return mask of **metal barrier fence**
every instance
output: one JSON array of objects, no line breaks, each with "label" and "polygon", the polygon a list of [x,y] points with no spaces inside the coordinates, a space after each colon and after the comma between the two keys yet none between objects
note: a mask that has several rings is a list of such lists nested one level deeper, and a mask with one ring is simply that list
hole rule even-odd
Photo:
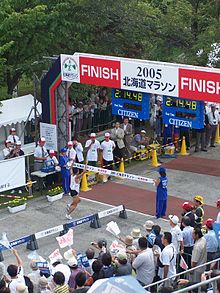
[{"label": "metal barrier fence", "polygon": [[[114,214],[119,213],[119,217],[125,219],[127,219],[127,214],[124,205],[118,205],[120,206],[113,207],[95,214],[89,215],[75,220],[68,223],[62,224],[48,229],[25,236],[22,237],[9,242],[9,246],[12,247],[27,243],[27,249],[32,250],[34,250],[38,249],[38,245],[37,240],[60,232],[60,235],[63,235],[68,232],[69,229],[72,228],[76,227],[82,224],[90,222],[90,227],[96,229],[101,227],[101,224],[100,219]],[[0,261],[4,260],[2,253],[2,251],[9,249],[9,247],[5,247],[4,245],[0,244]]]},{"label": "metal barrier fence", "polygon": [[[219,263],[220,259],[220,258],[218,258],[216,259],[211,261],[195,267],[184,271],[164,279],[158,281],[146,286],[144,286],[145,289],[151,291],[150,289],[153,287],[156,287],[157,289],[156,293],[157,291],[158,293],[158,288],[162,286],[164,283],[168,283],[169,284],[173,282],[173,280],[175,280],[179,277],[183,275],[185,279],[189,279],[190,275],[191,274],[195,271],[199,269],[199,268],[203,268],[208,266],[212,264],[213,263]],[[183,292],[185,292],[184,290]],[[205,269],[204,270],[205,272]]]}]

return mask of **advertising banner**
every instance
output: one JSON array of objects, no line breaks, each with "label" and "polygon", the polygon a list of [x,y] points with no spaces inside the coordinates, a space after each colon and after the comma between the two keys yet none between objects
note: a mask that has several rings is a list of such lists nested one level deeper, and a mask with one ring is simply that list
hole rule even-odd
[{"label": "advertising banner", "polygon": [[7,160],[0,161],[0,192],[1,192],[23,186],[26,184],[25,169],[25,158],[26,157],[23,156],[19,157]]},{"label": "advertising banner", "polygon": [[161,62],[157,62],[145,60],[140,60],[109,56],[97,55],[81,53],[74,53],[74,55],[61,55],[61,70],[62,80],[66,81],[103,86],[146,93],[151,93],[157,95],[163,95],[206,101],[215,102],[219,103],[220,99],[220,70],[211,68]]}]

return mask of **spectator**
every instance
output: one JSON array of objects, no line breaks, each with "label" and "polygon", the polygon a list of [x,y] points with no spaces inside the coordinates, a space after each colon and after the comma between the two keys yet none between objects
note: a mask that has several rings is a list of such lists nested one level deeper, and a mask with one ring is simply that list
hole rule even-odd
[{"label": "spectator", "polygon": [[11,293],[15,293],[16,292],[16,288],[19,283],[25,285],[24,273],[23,266],[23,262],[20,257],[17,251],[18,250],[12,249],[12,252],[14,255],[15,256],[17,265],[12,264],[7,267],[7,273],[9,274],[10,278],[9,288]]},{"label": "spectator", "polygon": [[162,127],[162,97],[158,96],[156,102],[156,104],[154,104],[153,118],[154,122],[154,126],[155,138],[159,138],[161,137]]},{"label": "spectator", "polygon": [[89,267],[85,269],[87,270],[86,271],[92,275],[93,273],[92,269],[92,265],[95,260],[94,255],[95,257],[95,250],[93,248],[89,248],[85,251],[87,252],[85,253],[89,263]]},{"label": "spectator", "polygon": [[195,217],[195,228],[199,228],[201,229],[203,221],[204,216],[204,212],[203,203],[204,205],[203,197],[199,195],[198,195],[194,197],[194,201]]},{"label": "spectator", "polygon": [[114,156],[114,161],[116,162],[122,159],[124,155],[124,150],[125,146],[124,141],[124,131],[121,127],[120,129],[120,123],[118,122],[115,123],[115,129],[114,127],[111,131],[111,139],[114,141],[115,145],[114,152],[113,150]]},{"label": "spectator", "polygon": [[190,225],[191,223],[191,221],[189,217],[188,216],[184,216],[182,220],[183,229],[182,231],[184,250],[184,254],[183,256],[188,266],[188,268],[191,268],[191,259],[192,251],[194,243],[194,239],[193,239],[192,235],[194,228]]},{"label": "spectator", "polygon": [[[45,147],[46,139],[43,137],[41,137],[38,142],[38,146],[35,148],[34,155],[34,170],[37,171],[38,171],[42,169],[44,165],[44,161],[47,160],[48,154],[47,149]],[[40,186],[40,182],[38,176],[36,180],[37,181],[35,187],[36,185],[36,190],[39,190]]]},{"label": "spectator", "polygon": [[183,253],[184,251],[183,239],[182,232],[178,224],[179,222],[179,218],[175,215],[169,215],[171,230],[170,228],[170,232],[172,235],[172,242],[175,249],[175,253],[178,254],[179,252]]},{"label": "spectator", "polygon": [[160,177],[159,177],[155,180],[154,181],[157,188],[156,197],[156,218],[160,218],[165,216],[166,215],[167,203],[167,190],[168,180],[166,174],[166,170],[164,167],[160,167],[158,171],[160,175]]},{"label": "spectator", "polygon": [[151,232],[154,225],[154,222],[150,220],[147,220],[143,226],[145,229],[147,233],[146,238],[147,236],[150,232]]},{"label": "spectator", "polygon": [[78,141],[76,140],[78,139],[74,139],[73,142],[73,147],[76,153],[76,155],[75,159],[76,163],[80,163],[82,164],[84,160],[83,152],[83,148],[82,144]]},{"label": "spectator", "polygon": [[79,135],[81,130],[82,130],[83,122],[83,103],[81,102],[79,102],[75,112],[76,120],[76,133],[77,137]]},{"label": "spectator", "polygon": [[164,248],[161,253],[158,259],[159,259],[158,262],[159,269],[158,274],[161,279],[168,278],[176,274],[176,257],[175,248],[172,242],[172,234],[169,232],[164,232],[164,237],[163,235],[162,240],[164,247]]},{"label": "spectator", "polygon": [[10,134],[7,138],[7,140],[11,141],[12,145],[15,146],[16,142],[20,141],[19,137],[16,135],[16,129],[15,128],[11,128],[10,130]]},{"label": "spectator", "polygon": [[24,155],[24,151],[22,150],[21,149],[21,142],[19,141],[18,140],[15,144],[15,148],[12,150],[11,155],[10,157],[13,158],[17,157],[22,156]]},{"label": "spectator", "polygon": [[104,253],[103,252],[101,260],[103,265],[102,270],[101,268],[100,274],[102,277],[103,278],[109,278],[114,276],[115,272],[114,268],[112,264],[112,257],[110,253],[108,252]]},{"label": "spectator", "polygon": [[141,232],[139,228],[134,228],[131,233],[131,235],[133,238],[133,245],[137,247],[136,248],[140,247],[138,246],[139,244],[138,245],[139,241],[139,237],[140,238],[142,237]]},{"label": "spectator", "polygon": [[73,291],[76,287],[76,279],[75,281],[76,276],[78,273],[83,271],[82,269],[78,267],[78,263],[75,257],[73,257],[67,261],[69,262],[67,263],[71,271],[71,273],[68,283],[70,290],[71,291]]},{"label": "spectator", "polygon": [[105,140],[101,143],[101,147],[100,148],[102,151],[103,163],[103,167],[108,166],[107,169],[113,170],[113,152],[115,148],[115,144],[114,141],[110,140],[110,135],[109,133],[105,133]]},{"label": "spectator", "polygon": [[68,145],[67,151],[66,156],[67,154],[68,160],[72,163],[74,163],[76,158],[76,152],[74,148],[73,147],[73,142],[71,141],[69,141],[67,145]]},{"label": "spectator", "polygon": [[43,276],[39,278],[38,284],[38,288],[37,293],[49,293],[51,292],[48,282],[47,278],[44,276]]},{"label": "spectator", "polygon": [[93,272],[92,279],[93,277],[93,282],[94,282],[99,279],[101,279],[101,273],[100,273],[103,266],[102,262],[99,260],[95,260],[92,265],[92,269],[94,273]]},{"label": "spectator", "polygon": [[55,284],[56,285],[54,289],[54,293],[69,293],[69,288],[67,284],[65,284],[65,277],[63,273],[59,271],[55,273],[53,277],[53,281]]},{"label": "spectator", "polygon": [[90,139],[86,141],[85,146],[85,148],[87,152],[87,157],[88,165],[95,166],[97,165],[98,158],[98,154],[100,147],[100,143],[97,139],[96,141],[96,135],[95,133],[91,133],[90,135]]},{"label": "spectator", "polygon": [[207,260],[208,262],[213,260],[217,258],[216,257],[218,249],[218,243],[215,232],[214,233],[213,226],[214,220],[212,219],[207,219],[205,222],[207,233],[203,235],[206,240],[207,250]]},{"label": "spectator", "polygon": [[217,208],[218,212],[217,219],[216,218],[216,223],[220,223],[220,198],[216,203]]},{"label": "spectator", "polygon": [[[207,259],[207,255],[206,240],[203,236],[201,229],[197,228],[195,228],[192,235],[195,242],[192,253],[191,267],[194,268],[197,266],[201,265],[206,263]],[[193,271],[192,280],[192,281],[196,282],[200,282],[201,278],[201,274],[205,271],[205,267],[200,267],[202,268],[197,268],[197,269]]]},{"label": "spectator", "polygon": [[138,149],[145,148],[147,147],[149,143],[149,139],[146,135],[146,131],[145,130],[141,130],[140,133],[141,134],[137,134],[133,137],[133,141],[132,139],[130,146],[130,150],[134,152],[137,152]]},{"label": "spectator", "polygon": [[11,158],[12,152],[13,152],[13,148],[11,142],[12,141],[6,140],[5,143],[5,148],[3,150],[3,155],[4,159],[8,159]]},{"label": "spectator", "polygon": [[137,251],[136,250],[136,246],[133,245],[133,237],[129,235],[127,235],[124,239],[120,237],[119,240],[121,240],[126,246],[127,259],[130,264],[132,264],[135,258],[135,254],[131,252]]},{"label": "spectator", "polygon": [[0,281],[4,278],[5,274],[5,266],[1,261],[0,263]]},{"label": "spectator", "polygon": [[218,125],[220,121],[220,117],[218,111],[216,110],[216,106],[215,104],[211,104],[211,110],[208,114],[208,122],[209,120],[208,129],[206,144],[208,146],[210,141],[210,147],[215,147],[214,142],[215,144],[215,139],[216,135],[217,125]]},{"label": "spectator", "polygon": [[69,162],[67,155],[67,150],[66,148],[62,148],[60,152],[59,163],[61,170],[62,184],[64,192],[64,195],[68,195],[70,190],[70,169],[68,164]]},{"label": "spectator", "polygon": [[[60,168],[58,167],[59,163],[57,159],[55,151],[51,149],[50,151],[49,149],[49,156],[47,158],[47,162],[46,160],[47,166],[49,165],[54,166],[54,170],[56,168]],[[49,188],[58,181],[58,173],[53,173],[55,174],[49,174],[46,178],[47,183],[49,187]]]},{"label": "spectator", "polygon": [[122,122],[121,127],[124,131],[124,137],[125,151],[127,158],[130,158],[131,157],[130,148],[130,144],[132,140],[132,136],[133,132],[132,128],[132,124],[129,123],[129,120],[126,116],[123,120],[123,124]]},{"label": "spectator", "polygon": [[161,232],[161,227],[158,225],[154,225],[152,228],[152,230],[154,233],[156,237],[154,243],[154,247],[155,245],[159,247],[161,251],[163,250],[164,246],[162,243],[162,234],[160,234]]},{"label": "spectator", "polygon": [[115,259],[116,267],[115,276],[119,276],[130,275],[132,274],[132,267],[130,263],[128,262],[127,255],[125,252],[118,252],[116,256],[116,261]]},{"label": "spectator", "polygon": [[5,280],[3,279],[1,279],[0,282],[0,293],[10,293],[10,289],[9,289]]},{"label": "spectator", "polygon": [[34,292],[37,292],[38,285],[40,277],[41,277],[40,275],[40,271],[36,262],[35,261],[31,261],[30,266],[30,267],[32,271],[32,272],[27,275],[30,279],[33,284],[34,288]]},{"label": "spectator", "polygon": [[[193,212],[192,213],[193,207],[193,205],[188,202],[184,202],[182,205],[183,211],[182,216],[185,217],[185,216],[189,217],[190,221],[190,226],[194,227],[195,225],[195,216]],[[181,229],[183,229],[182,222],[181,224]]]},{"label": "spectator", "polygon": [[199,151],[199,147],[201,143],[201,151],[207,152],[206,143],[206,128],[209,123],[208,117],[204,106],[204,127],[200,129],[196,129],[196,139],[195,152],[197,152]]},{"label": "spectator", "polygon": [[105,253],[106,253],[107,241],[104,239],[99,239],[97,243],[96,242],[92,242],[91,245],[93,245],[97,250],[98,248],[99,253],[98,258],[100,260],[102,259],[102,255]]},{"label": "spectator", "polygon": [[89,289],[89,287],[85,286],[86,280],[86,274],[83,272],[79,272],[76,276],[75,280],[76,284],[76,290],[75,288],[74,292],[82,293],[86,293]]},{"label": "spectator", "polygon": [[136,278],[142,286],[148,285],[152,283],[155,275],[154,255],[152,249],[148,248],[148,243],[146,237],[140,237],[138,241],[139,247],[141,251],[138,255],[134,261],[132,265],[136,272]]},{"label": "spectator", "polygon": [[15,292],[18,293],[28,293],[28,288],[25,284],[21,283],[18,283],[16,287],[16,288]]}]

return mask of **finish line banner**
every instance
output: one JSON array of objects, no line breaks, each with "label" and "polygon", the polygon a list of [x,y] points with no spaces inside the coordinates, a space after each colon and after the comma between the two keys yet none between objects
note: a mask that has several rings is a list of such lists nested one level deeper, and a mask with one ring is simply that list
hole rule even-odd
[{"label": "finish line banner", "polygon": [[[99,173],[105,175],[117,177],[121,177],[122,178],[131,180],[136,181],[144,182],[152,184],[154,184],[154,180],[150,178],[143,177],[138,175],[128,174],[130,173],[124,173],[112,170],[110,170],[102,168],[90,166],[87,166],[87,171],[92,171],[96,173]],[[74,163],[74,165],[72,166],[79,168],[79,169],[83,169],[85,168],[85,164]]]},{"label": "finish line banner", "polygon": [[15,158],[6,160],[0,162],[0,192],[2,192],[19,187],[23,186],[26,184],[25,173],[25,156]]}]

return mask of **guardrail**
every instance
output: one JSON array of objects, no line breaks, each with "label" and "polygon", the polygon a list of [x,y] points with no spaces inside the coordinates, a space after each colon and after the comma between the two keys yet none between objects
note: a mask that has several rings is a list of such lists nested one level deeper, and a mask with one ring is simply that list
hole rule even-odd
[{"label": "guardrail", "polygon": [[[96,229],[101,227],[101,224],[100,219],[114,214],[119,213],[119,217],[125,219],[127,219],[127,214],[124,205],[118,205],[120,206],[113,207],[109,209],[93,214],[77,219],[68,223],[62,224],[30,235],[24,236],[22,237],[9,242],[11,248],[22,244],[28,243],[27,244],[26,248],[30,250],[34,250],[38,249],[38,245],[37,240],[58,233],[60,233],[60,235],[63,235],[68,232],[69,229],[90,222],[90,227]],[[2,253],[2,251],[9,249],[0,243],[0,261],[4,260]]]}]

